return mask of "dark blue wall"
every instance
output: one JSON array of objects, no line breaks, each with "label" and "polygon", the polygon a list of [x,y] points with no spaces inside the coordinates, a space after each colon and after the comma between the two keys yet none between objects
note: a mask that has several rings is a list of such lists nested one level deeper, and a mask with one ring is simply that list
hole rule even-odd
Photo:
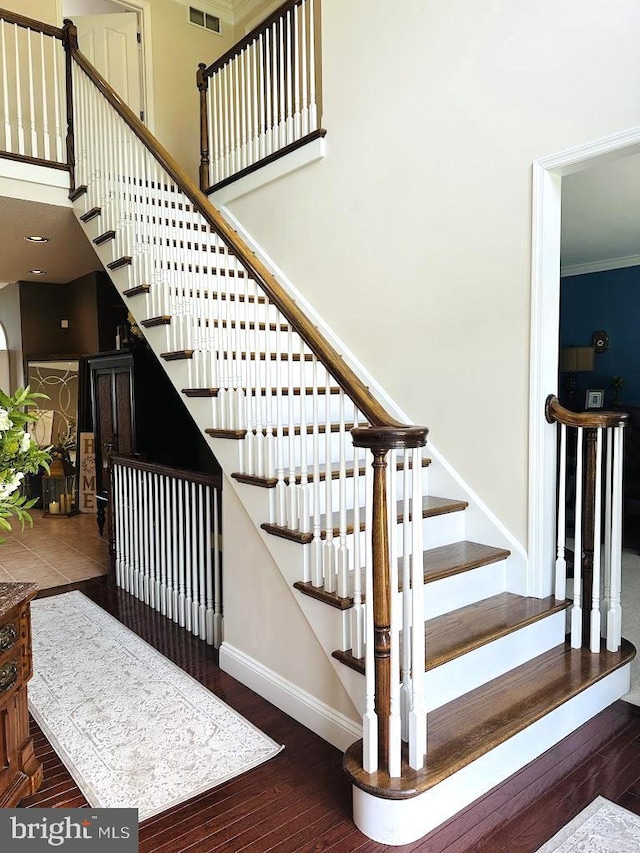
[{"label": "dark blue wall", "polygon": [[631,405],[640,405],[640,266],[562,278],[561,283],[560,324],[560,346],[591,346],[593,331],[604,330],[609,333],[610,344],[609,350],[601,354],[595,353],[595,371],[576,374],[580,390],[580,403],[584,403],[584,392],[586,388],[606,390],[606,404],[613,398],[613,391],[610,385],[611,377],[621,375],[626,383],[618,398],[621,402]]}]

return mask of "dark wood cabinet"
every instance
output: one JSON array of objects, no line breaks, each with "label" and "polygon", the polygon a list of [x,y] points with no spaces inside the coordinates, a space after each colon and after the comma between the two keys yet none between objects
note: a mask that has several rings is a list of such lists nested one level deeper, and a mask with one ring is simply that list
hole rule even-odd
[{"label": "dark wood cabinet", "polygon": [[27,699],[27,684],[32,675],[32,663],[30,613],[30,602],[37,592],[37,585],[30,583],[0,583],[0,808],[14,807],[25,797],[36,792],[42,781],[42,767],[35,755],[33,741],[29,734],[29,717]]}]

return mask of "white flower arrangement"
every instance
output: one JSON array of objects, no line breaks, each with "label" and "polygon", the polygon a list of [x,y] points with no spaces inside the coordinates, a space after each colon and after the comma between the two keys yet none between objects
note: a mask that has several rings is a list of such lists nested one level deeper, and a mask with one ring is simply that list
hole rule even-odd
[{"label": "white flower arrangement", "polygon": [[24,528],[25,522],[33,524],[28,511],[35,503],[37,499],[29,499],[19,492],[19,487],[26,473],[36,473],[42,468],[49,470],[50,455],[47,449],[40,449],[24,428],[28,423],[37,420],[37,415],[24,409],[37,407],[37,399],[46,396],[41,394],[32,394],[28,388],[18,390],[12,397],[0,391],[0,529],[11,531],[10,518],[15,517]]}]

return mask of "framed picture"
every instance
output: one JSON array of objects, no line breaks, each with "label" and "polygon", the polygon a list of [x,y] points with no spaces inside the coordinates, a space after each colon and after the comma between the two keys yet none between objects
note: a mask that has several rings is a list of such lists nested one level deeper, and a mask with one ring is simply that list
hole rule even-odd
[{"label": "framed picture", "polygon": [[604,405],[604,390],[587,390],[586,394],[585,409],[601,409]]}]

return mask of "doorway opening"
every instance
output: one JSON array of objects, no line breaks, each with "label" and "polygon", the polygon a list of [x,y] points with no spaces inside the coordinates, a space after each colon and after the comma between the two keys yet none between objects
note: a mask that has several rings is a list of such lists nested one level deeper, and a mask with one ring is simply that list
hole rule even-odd
[{"label": "doorway opening", "polygon": [[153,132],[153,81],[150,14],[150,3],[146,0],[57,0],[60,18],[70,18],[77,25],[80,50],[107,80],[122,98]]}]

